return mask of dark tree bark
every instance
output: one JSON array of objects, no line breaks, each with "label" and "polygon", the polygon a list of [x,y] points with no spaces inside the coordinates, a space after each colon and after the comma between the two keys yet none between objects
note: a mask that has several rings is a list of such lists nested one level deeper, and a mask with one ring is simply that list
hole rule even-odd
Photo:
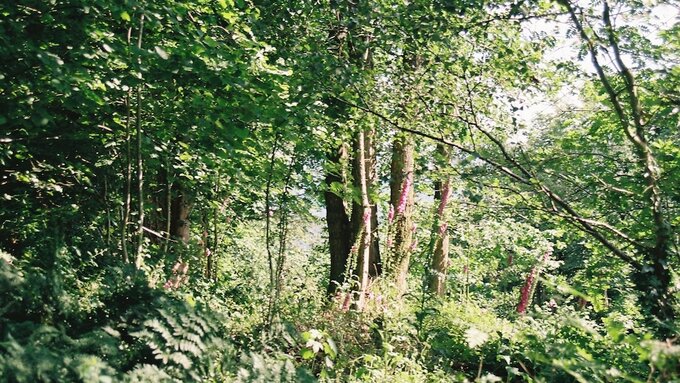
[{"label": "dark tree bark", "polygon": [[[361,279],[363,256],[359,256],[355,268],[349,270],[350,254],[363,254],[367,245],[369,277],[372,279],[381,273],[381,269],[377,230],[368,230],[369,236],[365,241],[362,236],[365,229],[363,219],[365,211],[363,203],[352,202],[351,220],[348,216],[344,200],[330,191],[330,186],[334,183],[346,183],[347,179],[336,172],[345,164],[340,160],[349,157],[344,146],[337,152],[328,156],[329,168],[337,171],[327,173],[325,182],[327,187],[325,194],[331,263],[330,282],[328,288],[329,293],[335,292],[336,288],[347,280],[349,271]],[[351,18],[357,13],[358,3],[347,1],[333,1],[332,5],[337,23],[329,29],[329,48],[339,60],[347,60],[352,64],[364,70],[369,70],[371,63],[371,55],[369,47],[372,37],[366,33],[359,39],[351,37],[358,37],[356,21]],[[377,225],[377,208],[370,193],[376,180],[375,167],[376,160],[374,140],[375,134],[374,129],[360,130],[355,133],[352,148],[352,177],[354,190],[360,190],[361,181],[365,181],[366,193],[370,207],[370,221],[368,226],[375,229]],[[346,105],[342,104],[331,109],[334,118],[340,120],[350,118]],[[359,154],[359,143],[361,137],[364,148]],[[352,245],[356,245],[356,251],[352,251]],[[361,157],[366,160],[360,163]],[[361,286],[362,290],[367,286]]]},{"label": "dark tree bark", "polygon": [[333,184],[345,184],[344,176],[338,171],[344,158],[348,157],[344,147],[340,147],[337,152],[330,154],[328,160],[333,164],[338,165],[335,171],[327,171],[325,179],[326,189],[324,193],[329,239],[329,247],[331,260],[330,269],[330,278],[327,290],[329,295],[334,294],[338,287],[345,283],[346,279],[346,271],[348,258],[351,246],[351,235],[349,218],[346,212],[344,201],[342,197],[332,192],[331,188]]},{"label": "dark tree bark", "polygon": [[185,244],[189,242],[190,234],[189,217],[192,205],[190,198],[183,188],[176,183],[174,183],[171,201],[170,222],[170,234],[172,238]]}]

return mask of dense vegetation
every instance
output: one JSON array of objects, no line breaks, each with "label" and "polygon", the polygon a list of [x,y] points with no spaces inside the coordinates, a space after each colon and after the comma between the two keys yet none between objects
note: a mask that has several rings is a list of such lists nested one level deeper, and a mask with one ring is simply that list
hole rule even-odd
[{"label": "dense vegetation", "polygon": [[348,382],[680,382],[679,303],[680,181],[680,3],[675,2],[536,0],[493,1],[235,0],[12,0],[0,2],[0,382],[332,381]]}]

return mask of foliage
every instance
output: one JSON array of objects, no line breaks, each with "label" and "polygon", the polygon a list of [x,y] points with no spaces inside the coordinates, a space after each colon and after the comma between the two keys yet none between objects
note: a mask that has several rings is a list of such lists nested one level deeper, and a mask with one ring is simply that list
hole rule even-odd
[{"label": "foliage", "polygon": [[[680,382],[678,251],[680,232],[679,37],[676,2],[596,1],[473,1],[113,0],[16,0],[0,4],[0,382],[294,382]],[[407,230],[393,231],[393,212],[405,213],[402,204],[391,205],[395,144],[406,138],[413,144],[414,169],[397,188],[402,202],[411,186],[415,200]],[[328,297],[334,275],[331,200],[344,212],[344,282]],[[406,238],[404,232],[415,239],[397,262],[392,242]],[[371,279],[357,272],[364,256],[374,257]],[[428,289],[429,278],[442,275],[445,287],[436,294]],[[404,267],[405,281],[394,276],[395,262]],[[369,221],[371,238],[360,241]]]}]

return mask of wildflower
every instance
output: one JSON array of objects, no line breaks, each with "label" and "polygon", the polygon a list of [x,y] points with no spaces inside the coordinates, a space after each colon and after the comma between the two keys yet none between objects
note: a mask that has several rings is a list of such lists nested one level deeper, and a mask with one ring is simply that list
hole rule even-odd
[{"label": "wildflower", "polygon": [[346,293],[345,294],[345,298],[342,305],[341,309],[343,312],[347,312],[349,310],[351,302],[351,294],[352,293],[348,292]]},{"label": "wildflower", "polygon": [[181,266],[182,266],[182,262],[180,261],[179,261],[173,266],[172,270],[173,274],[175,274],[179,271]]},{"label": "wildflower", "polygon": [[371,217],[371,211],[372,210],[368,209],[364,212],[363,217],[363,221],[365,225],[369,225],[368,224]]},{"label": "wildflower", "polygon": [[403,183],[397,211],[398,214],[403,214],[405,211],[409,192],[412,184],[411,173],[408,173]]},{"label": "wildflower", "polygon": [[519,304],[516,311],[520,314],[524,314],[525,313],[530,301],[534,283],[536,271],[536,267],[533,267],[526,280],[525,284],[521,290],[521,295]]},{"label": "wildflower", "polygon": [[394,206],[391,204],[390,203],[388,214],[388,222],[391,223],[393,221],[395,212],[394,210]]}]

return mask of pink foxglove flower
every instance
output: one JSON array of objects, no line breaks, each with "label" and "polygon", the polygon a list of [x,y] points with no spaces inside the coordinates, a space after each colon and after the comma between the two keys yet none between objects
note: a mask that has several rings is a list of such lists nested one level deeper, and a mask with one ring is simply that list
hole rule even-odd
[{"label": "pink foxglove flower", "polygon": [[180,261],[179,261],[173,266],[172,271],[172,273],[175,274],[179,271],[181,266],[182,266],[182,262]]},{"label": "pink foxglove flower", "polygon": [[544,253],[543,259],[543,262],[547,262],[552,252],[552,249],[550,249],[548,250]]},{"label": "pink foxglove flower", "polygon": [[412,175],[409,173],[403,183],[400,197],[399,202],[397,208],[397,214],[403,214],[406,208],[408,197],[412,182]]},{"label": "pink foxglove flower", "polygon": [[517,311],[520,315],[525,313],[530,301],[534,283],[536,271],[536,267],[533,267],[527,278],[525,283],[521,290],[521,294],[520,301],[517,308]]},{"label": "pink foxglove flower", "polygon": [[343,312],[347,312],[350,308],[351,302],[351,293],[347,292],[346,294],[345,292],[345,297],[343,303],[341,307],[341,309]]},{"label": "pink foxglove flower", "polygon": [[390,203],[388,214],[388,222],[391,223],[393,221],[395,212],[394,210],[394,206],[391,204]]}]

